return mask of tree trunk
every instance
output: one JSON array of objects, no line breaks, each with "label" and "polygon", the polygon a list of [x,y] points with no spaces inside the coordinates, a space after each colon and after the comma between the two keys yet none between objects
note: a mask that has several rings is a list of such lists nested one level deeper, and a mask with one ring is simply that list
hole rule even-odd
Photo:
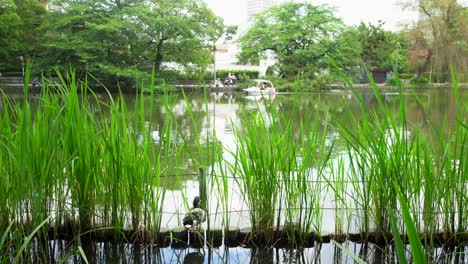
[{"label": "tree trunk", "polygon": [[160,71],[161,66],[163,59],[163,55],[161,50],[163,45],[163,40],[160,40],[157,45],[156,48],[156,56],[154,61],[155,73],[159,73]]},{"label": "tree trunk", "polygon": [[422,66],[418,67],[417,71],[417,75],[416,79],[419,81],[424,76],[422,75],[426,72],[430,65],[432,60],[433,54],[433,49],[429,49],[428,52],[428,54],[424,63]]}]

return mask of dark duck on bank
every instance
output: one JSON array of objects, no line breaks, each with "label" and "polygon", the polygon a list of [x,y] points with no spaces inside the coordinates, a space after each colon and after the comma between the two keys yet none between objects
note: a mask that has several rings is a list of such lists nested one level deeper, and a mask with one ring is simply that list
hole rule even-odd
[{"label": "dark duck on bank", "polygon": [[193,229],[206,220],[206,212],[202,209],[200,207],[200,200],[199,196],[196,196],[193,201],[193,206],[183,219],[183,224],[185,228],[189,229]]}]

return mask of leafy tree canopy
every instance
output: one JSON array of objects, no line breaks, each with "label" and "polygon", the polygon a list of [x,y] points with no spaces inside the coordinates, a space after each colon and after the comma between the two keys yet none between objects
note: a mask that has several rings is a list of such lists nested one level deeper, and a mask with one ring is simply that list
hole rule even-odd
[{"label": "leafy tree canopy", "polygon": [[383,29],[383,22],[379,21],[380,22],[376,25],[361,23],[357,28],[356,32],[362,48],[362,59],[366,66],[370,68],[374,67],[381,68],[392,69],[394,64],[396,61],[396,54],[399,53],[399,66],[407,66],[405,59],[405,47],[398,34]]},{"label": "leafy tree canopy", "polygon": [[25,58],[32,58],[34,55],[38,35],[37,28],[45,12],[44,7],[36,0],[0,0],[0,61],[3,62],[0,66],[0,70],[7,68],[8,69],[15,68],[12,66],[19,63],[17,57],[22,56]]},{"label": "leafy tree canopy", "polygon": [[21,19],[18,15],[16,11],[17,7],[13,0],[5,0],[0,3],[0,57],[4,58],[11,54],[16,53],[18,49],[20,42],[20,31],[22,24]]},{"label": "leafy tree canopy", "polygon": [[62,0],[54,2],[56,11],[51,12],[42,27],[50,33],[44,36],[44,48],[41,55],[43,65],[61,65],[66,68],[70,65],[80,69],[86,69],[101,76],[129,79],[138,76],[148,74],[153,66],[158,74],[165,62],[175,62],[181,65],[189,65],[194,64],[202,67],[211,62],[211,53],[206,47],[207,42],[218,34],[222,34],[223,23],[221,18],[215,16],[209,8],[202,2],[194,0],[152,0],[148,1],[138,0],[119,0],[115,1],[105,0]]},{"label": "leafy tree canopy", "polygon": [[264,55],[266,51],[272,51],[276,57],[277,63],[275,67],[284,77],[293,77],[298,75],[308,75],[313,78],[314,74],[325,70],[330,66],[325,55],[332,56],[340,65],[359,65],[359,58],[360,48],[357,40],[344,25],[342,21],[334,16],[333,11],[325,6],[317,6],[307,3],[286,3],[279,6],[270,8],[265,12],[257,16],[254,24],[246,34],[239,39],[242,51],[238,58],[242,62],[258,63],[260,57]]},{"label": "leafy tree canopy", "polygon": [[[467,58],[468,56],[468,46],[466,41],[468,34],[468,13],[467,9],[461,5],[461,1],[453,0],[440,0],[436,1],[430,0],[411,0],[404,3],[404,7],[414,10],[420,14],[420,18],[415,25],[410,25],[406,35],[411,43],[411,47],[415,52],[416,56],[410,56],[410,63],[416,68],[419,80],[431,67],[434,71],[439,73],[438,81],[446,81],[450,79],[449,74],[449,65],[451,64],[461,73],[466,73],[468,66]],[[466,80],[467,75],[459,76],[460,80]],[[422,60],[418,54],[426,55]]]}]

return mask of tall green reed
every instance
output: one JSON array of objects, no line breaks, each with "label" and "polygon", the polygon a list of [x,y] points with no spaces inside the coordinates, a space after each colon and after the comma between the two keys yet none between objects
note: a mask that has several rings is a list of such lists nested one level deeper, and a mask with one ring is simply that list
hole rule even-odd
[{"label": "tall green reed", "polygon": [[325,146],[325,138],[327,134],[327,120],[322,127],[318,113],[311,113],[300,116],[300,127],[293,126],[290,118],[277,110],[277,105],[265,102],[266,112],[259,111],[247,114],[247,116],[242,118],[240,127],[235,127],[236,149],[230,152],[236,158],[228,164],[243,197],[249,209],[250,224],[254,234],[259,234],[268,243],[272,242],[273,227],[285,224],[292,245],[302,244],[306,242],[306,234],[312,230],[320,231],[321,213],[321,201],[320,197],[323,187],[320,180],[327,162],[330,156],[331,150]]},{"label": "tall green reed", "polygon": [[[115,100],[109,93],[108,104],[94,94],[87,83],[87,79],[77,80],[73,71],[63,74],[57,72],[59,82],[45,81],[38,99],[30,102],[27,85],[23,101],[14,101],[5,96],[0,123],[0,138],[5,143],[1,144],[0,165],[2,183],[0,200],[6,205],[0,211],[0,226],[4,231],[10,222],[16,222],[18,227],[34,227],[53,212],[56,216],[54,224],[57,229],[63,223],[74,228],[71,235],[78,236],[84,234],[97,224],[111,226],[116,230],[116,239],[123,227],[131,225],[136,231],[141,225],[159,229],[165,190],[162,188],[161,175],[166,167],[161,158],[162,152],[166,151],[165,156],[171,156],[170,140],[171,124],[162,128],[164,140],[155,143],[151,137],[154,127],[151,118],[146,112],[153,107],[155,99],[153,94],[146,96],[139,93],[135,111],[128,111],[122,95]],[[143,105],[145,100],[150,102],[148,106]],[[13,232],[21,232],[18,228]],[[48,236],[44,229],[44,236]],[[78,225],[74,224],[78,219]]]},{"label": "tall green reed", "polygon": [[278,131],[279,126],[273,123],[271,130],[268,126],[265,118],[257,113],[253,113],[248,119],[244,121],[242,132],[235,128],[235,132],[237,143],[235,163],[230,165],[237,182],[240,187],[241,193],[248,206],[250,215],[250,222],[253,232],[264,232],[268,229],[274,227],[275,214],[280,194],[282,189],[281,174],[283,167],[282,161],[288,159],[288,147],[284,153],[282,147],[286,147],[286,137]]},{"label": "tall green reed", "polygon": [[[466,130],[461,124],[467,121],[462,121],[453,126],[446,122],[437,127],[429,118],[430,133],[421,128],[407,122],[405,97],[401,86],[398,87],[397,108],[394,109],[381,93],[377,85],[371,80],[371,84],[377,105],[373,108],[366,107],[359,91],[349,82],[352,91],[361,106],[361,113],[358,117],[349,111],[345,111],[349,123],[337,120],[341,135],[344,137],[348,149],[347,154],[351,162],[349,174],[353,185],[354,192],[350,197],[363,211],[362,230],[367,233],[373,225],[384,240],[393,227],[391,210],[399,211],[401,204],[397,199],[396,189],[400,190],[402,196],[407,202],[408,208],[418,232],[422,232],[429,238],[442,228],[449,235],[466,229],[465,202],[466,194],[461,191],[466,185]],[[453,80],[455,96],[459,112],[457,120],[464,120],[465,111],[460,102],[457,82]],[[433,247],[433,239],[427,239],[427,246]],[[398,188],[389,188],[394,182]],[[401,219],[397,221],[403,230]]]}]

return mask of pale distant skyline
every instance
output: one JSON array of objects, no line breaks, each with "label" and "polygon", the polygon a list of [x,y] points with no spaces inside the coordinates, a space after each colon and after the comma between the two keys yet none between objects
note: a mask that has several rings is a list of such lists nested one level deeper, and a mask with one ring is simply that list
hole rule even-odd
[{"label": "pale distant skyline", "polygon": [[[313,0],[307,1],[316,5],[321,5],[325,4],[335,8],[335,15],[343,20],[346,25],[358,25],[361,21],[368,23],[377,24],[379,20],[385,22],[384,28],[388,30],[396,31],[401,29],[401,23],[408,23],[417,19],[417,13],[409,11],[403,11],[400,5],[397,4],[402,0]],[[232,25],[237,25],[244,26],[247,20],[247,0],[204,0],[208,5],[215,13],[215,14],[224,18],[225,24]],[[285,2],[285,0],[278,0],[278,2]]]}]

